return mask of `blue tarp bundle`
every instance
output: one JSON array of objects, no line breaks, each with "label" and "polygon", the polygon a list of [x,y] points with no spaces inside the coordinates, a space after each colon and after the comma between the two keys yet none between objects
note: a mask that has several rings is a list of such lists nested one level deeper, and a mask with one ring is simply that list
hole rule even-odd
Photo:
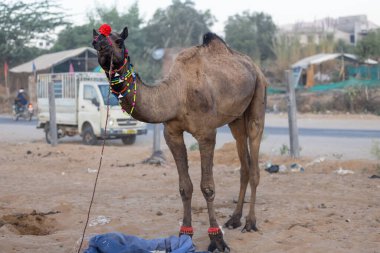
[{"label": "blue tarp bundle", "polygon": [[156,251],[160,251],[174,253],[208,253],[206,252],[196,252],[191,237],[187,235],[183,235],[179,237],[173,236],[165,238],[154,239],[148,240],[144,239],[134,236],[129,235],[125,235],[121,233],[109,233],[105,234],[97,235],[90,239],[88,249],[85,250],[85,253],[150,253]]}]

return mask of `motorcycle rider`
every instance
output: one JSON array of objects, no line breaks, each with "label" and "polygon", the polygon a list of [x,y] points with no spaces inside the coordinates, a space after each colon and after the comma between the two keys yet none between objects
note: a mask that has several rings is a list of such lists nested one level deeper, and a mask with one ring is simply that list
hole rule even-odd
[{"label": "motorcycle rider", "polygon": [[23,111],[28,103],[27,96],[23,88],[22,88],[20,89],[19,89],[18,93],[15,99],[15,103],[16,111],[17,113]]}]

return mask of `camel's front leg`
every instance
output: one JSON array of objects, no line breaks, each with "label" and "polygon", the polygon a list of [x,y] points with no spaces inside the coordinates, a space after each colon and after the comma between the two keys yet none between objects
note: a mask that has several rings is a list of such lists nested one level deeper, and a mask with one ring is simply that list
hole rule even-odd
[{"label": "camel's front leg", "polygon": [[180,235],[185,234],[192,236],[193,232],[192,226],[191,211],[191,202],[193,190],[193,186],[188,172],[188,163],[186,147],[184,141],[183,136],[183,132],[167,125],[165,125],[164,131],[164,135],[166,142],[170,149],[173,155],[177,168],[179,176],[179,191],[182,199],[184,211],[183,219],[183,223],[180,229]]},{"label": "camel's front leg", "polygon": [[223,235],[221,230],[217,222],[215,212],[213,201],[215,196],[215,187],[213,177],[213,170],[212,172],[214,151],[215,145],[216,131],[215,129],[208,132],[210,133],[199,135],[201,136],[195,136],[198,141],[200,150],[202,175],[201,180],[201,190],[207,203],[208,213],[209,217],[210,227],[208,231],[211,242],[208,248],[208,251],[213,252],[216,250],[219,252],[229,252],[229,248],[223,239]]}]

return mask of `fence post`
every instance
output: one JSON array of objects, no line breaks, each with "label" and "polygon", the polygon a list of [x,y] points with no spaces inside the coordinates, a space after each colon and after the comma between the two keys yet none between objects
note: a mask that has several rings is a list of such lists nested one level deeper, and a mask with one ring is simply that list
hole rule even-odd
[{"label": "fence post", "polygon": [[49,115],[50,119],[49,126],[50,138],[51,144],[53,147],[57,145],[58,143],[58,138],[56,120],[56,115],[55,96],[54,91],[53,82],[49,82],[48,85],[48,89],[49,109]]},{"label": "fence post", "polygon": [[294,77],[292,71],[293,70],[286,70],[286,76],[288,84],[288,118],[289,126],[290,148],[290,153],[291,157],[296,158],[300,157],[299,142],[298,134],[297,119],[297,114],[296,99],[295,92]]},{"label": "fence post", "polygon": [[153,141],[153,155],[158,154],[162,152],[160,148],[160,139],[161,133],[160,128],[160,124],[154,124],[154,128]]}]

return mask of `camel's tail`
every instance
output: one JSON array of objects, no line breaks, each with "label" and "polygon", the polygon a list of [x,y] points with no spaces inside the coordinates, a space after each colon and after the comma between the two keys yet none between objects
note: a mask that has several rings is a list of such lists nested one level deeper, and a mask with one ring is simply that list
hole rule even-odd
[{"label": "camel's tail", "polygon": [[[255,113],[265,114],[265,110],[267,102],[267,87],[269,86],[269,82],[268,81],[261,70],[257,65],[254,65],[254,71],[255,71],[257,75],[256,80],[255,91],[253,96],[252,105],[257,108],[261,108],[261,110],[257,111],[256,109]],[[254,116],[257,117],[257,116],[258,115]]]},{"label": "camel's tail", "polygon": [[256,133],[262,132],[264,125],[265,117],[265,113],[267,101],[267,88],[269,85],[269,83],[262,72],[258,66],[254,65],[254,71],[257,76],[256,78],[255,89],[252,100],[250,104],[245,113],[245,117],[247,133],[247,137],[249,135],[248,131],[254,124],[257,129]]},{"label": "camel's tail", "polygon": [[257,74],[256,85],[264,85],[266,87],[270,86],[268,81],[259,67],[255,64],[254,65],[254,70],[256,73]]}]

